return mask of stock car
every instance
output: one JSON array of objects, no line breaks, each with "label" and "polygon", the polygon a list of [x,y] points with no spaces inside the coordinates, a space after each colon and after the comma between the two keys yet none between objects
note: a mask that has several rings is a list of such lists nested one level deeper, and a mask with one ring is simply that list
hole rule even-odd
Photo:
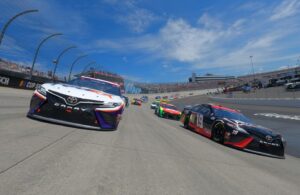
[{"label": "stock car", "polygon": [[124,102],[126,107],[129,107],[129,98],[126,96],[123,95],[121,96]]},{"label": "stock car", "polygon": [[121,97],[120,85],[103,80],[83,76],[72,80],[68,83],[47,83],[37,87],[33,94],[30,104],[30,108],[27,114],[28,117],[49,122],[89,129],[117,129],[122,114],[124,109],[124,102]]},{"label": "stock car", "polygon": [[161,103],[160,103],[158,107],[156,108],[155,113],[158,116],[164,118],[169,118],[179,120],[181,115],[181,112],[176,108],[177,107],[171,104]]},{"label": "stock car", "polygon": [[231,146],[235,148],[255,153],[278,158],[284,158],[284,153],[286,142],[281,135],[276,133],[269,129],[252,123],[250,119],[245,116],[239,111],[218,105],[210,104],[200,104],[202,105],[189,106],[185,107],[182,113],[180,120],[185,128],[192,130],[202,135],[222,144]]},{"label": "stock car", "polygon": [[141,106],[142,104],[142,100],[141,100],[137,98],[133,98],[131,102],[132,106],[133,105]]},{"label": "stock car", "polygon": [[160,102],[159,101],[155,101],[151,103],[150,108],[153,109],[157,109],[158,105],[159,107]]}]

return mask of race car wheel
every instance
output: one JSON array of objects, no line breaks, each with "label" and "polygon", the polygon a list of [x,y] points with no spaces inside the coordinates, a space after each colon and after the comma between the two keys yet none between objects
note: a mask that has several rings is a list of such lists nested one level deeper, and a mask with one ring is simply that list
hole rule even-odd
[{"label": "race car wheel", "polygon": [[215,141],[220,143],[223,144],[224,142],[225,129],[223,123],[217,123],[214,127],[212,131],[212,135],[211,138]]},{"label": "race car wheel", "polygon": [[190,129],[189,124],[189,118],[187,117],[185,117],[184,122],[184,128],[189,129]]}]

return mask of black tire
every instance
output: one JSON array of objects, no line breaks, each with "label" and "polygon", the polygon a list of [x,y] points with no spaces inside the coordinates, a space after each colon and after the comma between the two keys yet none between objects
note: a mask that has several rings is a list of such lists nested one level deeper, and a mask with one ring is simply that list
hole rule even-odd
[{"label": "black tire", "polygon": [[189,124],[189,117],[185,116],[184,123],[184,128],[189,129],[190,129]]},{"label": "black tire", "polygon": [[223,123],[219,122],[215,124],[212,130],[212,134],[211,139],[215,141],[216,142],[223,144],[224,142],[225,128]]}]

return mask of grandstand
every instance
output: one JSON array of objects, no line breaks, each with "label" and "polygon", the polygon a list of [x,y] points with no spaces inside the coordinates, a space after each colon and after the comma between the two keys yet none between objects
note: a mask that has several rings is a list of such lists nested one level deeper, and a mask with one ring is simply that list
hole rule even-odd
[{"label": "grandstand", "polygon": [[226,82],[226,81],[235,79],[235,77],[233,76],[224,76],[209,74],[209,73],[203,76],[196,75],[196,73],[192,73],[192,77],[191,77],[188,79],[191,83],[207,81],[217,81]]},{"label": "grandstand", "polygon": [[[1,75],[4,75],[13,77],[21,79],[32,79],[32,80],[40,83],[52,81],[52,72],[44,72],[36,70],[33,71],[32,78],[30,78],[30,74],[31,68],[25,65],[21,65],[14,62],[13,62],[6,60],[0,58],[0,71]],[[60,78],[56,77],[55,76],[56,80],[57,80],[63,81]]]},{"label": "grandstand", "polygon": [[189,91],[207,89],[212,89],[217,88],[222,86],[223,85],[217,82],[212,82],[206,81],[208,82],[194,83],[183,82],[173,83],[151,83],[153,84],[145,83],[135,83],[135,86],[141,89],[141,93],[161,93],[176,92]]},{"label": "grandstand", "polygon": [[[23,74],[30,74],[31,68],[27,66],[23,65],[20,65],[14,62],[9,62],[11,61],[5,60],[0,58],[0,70],[4,70],[13,72],[17,72]],[[49,72],[47,73],[40,71],[34,70],[33,73],[34,76],[42,77],[51,79],[52,77],[52,75],[49,75]]]}]

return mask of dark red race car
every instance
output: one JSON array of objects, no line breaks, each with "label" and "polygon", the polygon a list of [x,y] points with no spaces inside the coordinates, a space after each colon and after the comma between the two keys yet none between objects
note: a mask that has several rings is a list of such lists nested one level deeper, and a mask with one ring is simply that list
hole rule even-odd
[{"label": "dark red race car", "polygon": [[280,158],[284,158],[284,154],[286,142],[281,135],[276,133],[271,130],[261,126],[253,124],[250,120],[239,111],[218,105],[210,104],[200,104],[202,105],[189,106],[184,108],[180,121],[182,122],[185,128],[190,129],[202,135],[222,144],[229,145],[236,148],[256,153]]}]

